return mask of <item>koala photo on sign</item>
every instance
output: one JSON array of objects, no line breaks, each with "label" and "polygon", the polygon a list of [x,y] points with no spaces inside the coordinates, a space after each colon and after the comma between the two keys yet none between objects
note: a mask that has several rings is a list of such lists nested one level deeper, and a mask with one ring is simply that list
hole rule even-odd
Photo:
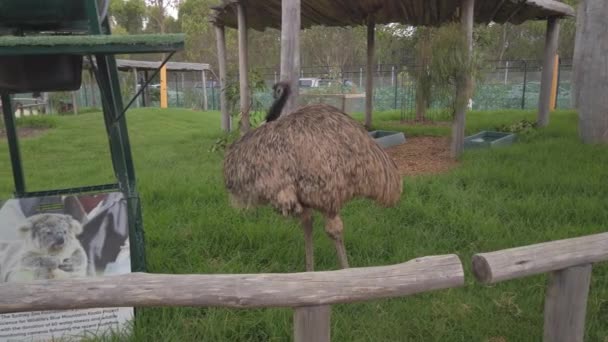
[{"label": "koala photo on sign", "polygon": [[[126,200],[121,192],[111,193],[24,198],[7,200],[0,205],[0,283],[43,281],[84,277],[112,276],[131,272],[131,262],[129,244],[129,231]],[[64,338],[77,339],[91,333],[107,333],[124,334],[133,316],[133,307],[47,311],[0,314],[0,342],[33,341],[53,341]]]}]

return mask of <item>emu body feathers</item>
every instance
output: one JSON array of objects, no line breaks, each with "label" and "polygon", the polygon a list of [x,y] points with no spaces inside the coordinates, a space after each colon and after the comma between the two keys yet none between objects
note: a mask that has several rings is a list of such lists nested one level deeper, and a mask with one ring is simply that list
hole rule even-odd
[{"label": "emu body feathers", "polygon": [[326,219],[326,232],[334,240],[342,267],[348,267],[342,239],[342,223],[339,213],[343,205],[353,198],[362,197],[372,199],[385,206],[395,205],[401,197],[402,179],[394,162],[368,134],[362,125],[336,108],[325,104],[319,104],[304,106],[283,117],[279,117],[289,93],[289,86],[285,83],[278,83],[275,87],[275,102],[268,113],[266,123],[258,128],[247,133],[229,147],[224,158],[224,173],[225,185],[235,204],[248,207],[269,204],[285,216],[295,216],[301,218],[307,242],[307,270],[312,270],[312,239],[309,244],[307,231],[312,229],[311,209],[315,209],[324,214]]}]

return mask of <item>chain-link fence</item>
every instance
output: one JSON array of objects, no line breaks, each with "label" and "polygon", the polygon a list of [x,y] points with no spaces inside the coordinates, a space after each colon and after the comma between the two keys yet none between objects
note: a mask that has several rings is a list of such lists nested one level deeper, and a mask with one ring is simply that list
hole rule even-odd
[{"label": "chain-link fence", "polygon": [[[539,98],[542,63],[536,60],[514,60],[510,61],[489,61],[481,79],[476,83],[472,106],[473,110],[521,109],[533,109],[537,108]],[[349,101],[346,105],[348,112],[363,112],[365,107],[366,76],[365,67],[355,66],[344,68],[315,66],[301,68],[300,83],[301,103],[316,101],[326,102],[339,107],[344,106],[343,101]],[[373,105],[375,111],[400,110],[402,119],[414,119],[416,107],[416,85],[415,76],[417,65],[378,65],[374,67],[374,96]],[[171,109],[177,107],[199,109],[204,108],[203,86],[206,88],[208,110],[219,110],[220,106],[219,100],[220,88],[214,73],[208,72],[205,86],[203,82],[201,72],[179,72],[167,71],[168,105]],[[52,112],[71,111],[71,100],[75,97],[78,108],[101,108],[101,100],[98,87],[89,73],[85,71],[81,88],[73,94],[67,93],[52,93],[48,96]],[[571,108],[570,84],[572,65],[570,60],[559,60],[556,108]],[[266,90],[253,93],[254,109],[261,110],[269,107],[272,101],[271,88],[279,79],[279,70],[257,69],[266,84]],[[426,119],[436,120],[445,117],[451,106],[450,97],[431,91],[431,101]],[[133,72],[119,72],[124,104],[129,102],[143,82],[143,73],[139,73],[137,83]],[[160,95],[158,75],[150,84],[148,89],[131,107],[159,107]],[[346,93],[355,95],[346,100],[339,95]],[[231,82],[238,82],[237,74]]]}]

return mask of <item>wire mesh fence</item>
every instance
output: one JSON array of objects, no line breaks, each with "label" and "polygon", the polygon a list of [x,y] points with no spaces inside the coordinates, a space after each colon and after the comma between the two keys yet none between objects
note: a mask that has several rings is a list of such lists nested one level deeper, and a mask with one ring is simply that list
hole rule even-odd
[{"label": "wire mesh fence", "polygon": [[[470,104],[473,110],[536,109],[538,104],[542,66],[542,61],[534,60],[511,60],[507,61],[488,61],[481,78],[475,85],[475,93]],[[349,112],[363,112],[365,107],[366,75],[364,66],[341,67],[321,66],[301,67],[300,80],[300,103],[315,102],[323,102],[344,108]],[[418,66],[414,64],[406,65],[378,65],[374,67],[374,91],[373,106],[375,111],[399,111],[403,120],[415,119],[417,87],[415,76]],[[167,72],[167,87],[168,107],[201,109],[205,108],[204,94],[207,94],[207,110],[220,110],[220,87],[214,73],[208,72],[204,85],[200,72]],[[48,100],[52,112],[71,112],[73,98],[80,109],[101,107],[101,98],[98,87],[89,73],[85,71],[81,88],[73,93],[51,93]],[[559,60],[558,84],[556,94],[556,108],[571,108],[571,80],[572,64],[570,60]],[[256,110],[263,110],[271,105],[272,99],[271,93],[272,85],[279,80],[279,71],[270,69],[256,69],[266,83],[266,90],[254,91],[253,100]],[[438,120],[446,117],[451,107],[450,96],[431,91],[431,102],[428,106],[427,119]],[[119,72],[124,104],[128,103],[143,84],[142,72],[136,75],[132,72]],[[157,77],[131,107],[160,107],[160,83]],[[228,82],[238,82],[237,74]],[[345,100],[343,94],[354,95]]]}]

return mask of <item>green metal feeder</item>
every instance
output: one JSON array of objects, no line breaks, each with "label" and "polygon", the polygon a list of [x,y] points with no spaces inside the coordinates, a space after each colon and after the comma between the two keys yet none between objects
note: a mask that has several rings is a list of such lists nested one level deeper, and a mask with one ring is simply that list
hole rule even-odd
[{"label": "green metal feeder", "polygon": [[[107,15],[109,0],[1,0],[0,5],[0,92],[15,186],[14,197],[19,198],[74,194],[96,191],[121,191],[127,200],[128,218],[132,271],[137,272],[145,271],[144,238],[140,204],[125,117],[126,110],[142,92],[147,84],[142,87],[130,103],[123,106],[117,69],[114,55],[137,53],[169,53],[167,57],[156,71],[157,73],[173,54],[184,48],[184,34],[111,36]],[[81,84],[82,61],[85,57],[91,60],[102,98],[103,112],[116,182],[111,184],[93,185],[84,187],[27,192],[10,95],[17,93],[70,90],[79,89]]]}]

